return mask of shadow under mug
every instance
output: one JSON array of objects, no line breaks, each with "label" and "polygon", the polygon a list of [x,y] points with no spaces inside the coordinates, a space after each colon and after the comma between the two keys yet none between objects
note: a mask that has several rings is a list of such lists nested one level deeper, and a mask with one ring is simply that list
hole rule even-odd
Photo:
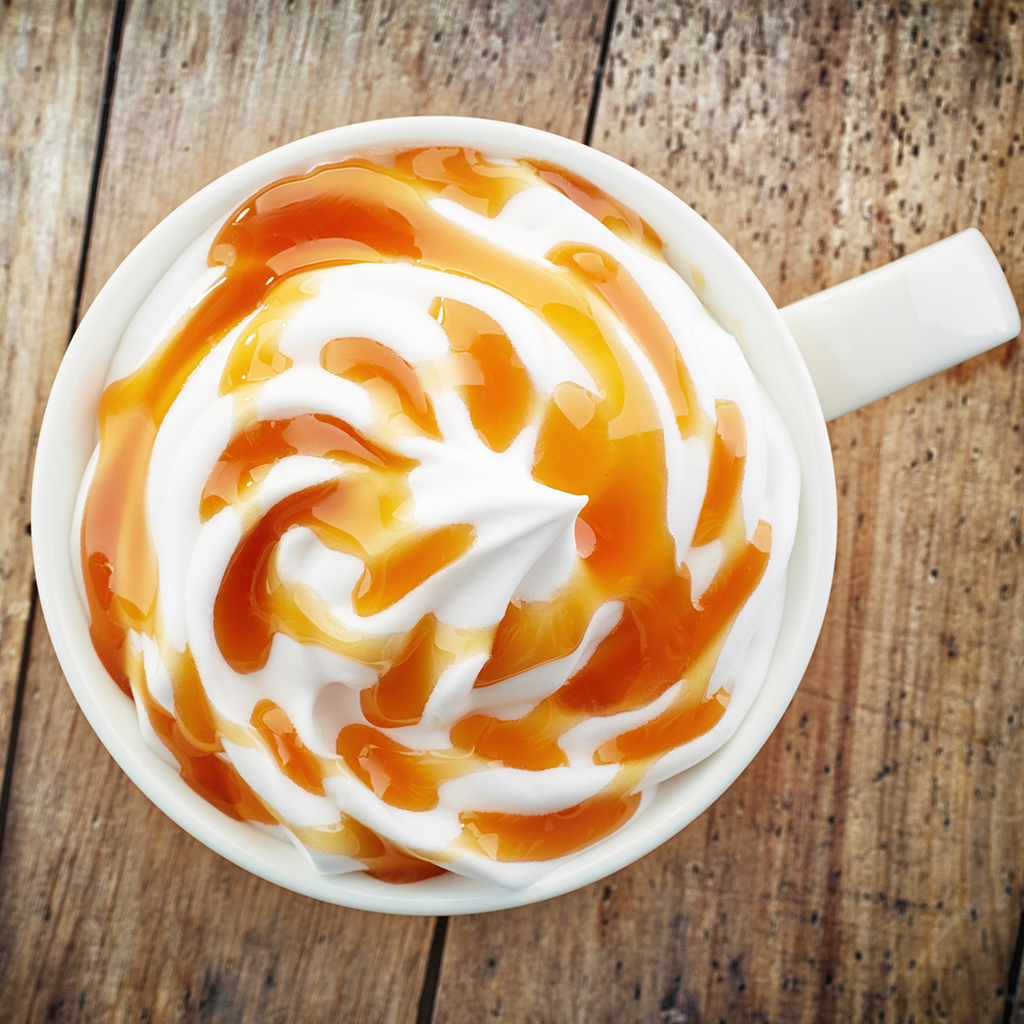
[{"label": "shadow under mug", "polygon": [[[81,322],[55,380],[40,432],[32,491],[33,550],[40,599],[54,648],[73,693],[100,740],[137,786],[180,826],[216,852],[256,875],[314,898],[350,907],[389,913],[444,915],[488,911],[541,901],[596,881],[651,852],[702,813],[748,766],[787,708],[810,659],[825,614],[834,566],[837,524],[834,472],[825,421],[1014,337],[1020,330],[1019,314],[997,261],[978,231],[971,230],[779,311],[753,273],[716,231],[676,196],[633,168],[579,143],[523,126],[469,118],[419,117],[354,124],[294,142],[235,169],[194,195],[153,230],[115,271]],[[319,876],[292,846],[219,812],[198,795],[143,740],[133,704],[106,674],[92,646],[72,567],[71,531],[78,488],[94,445],[98,401],[115,350],[134,312],[181,252],[252,193],[277,178],[368,150],[434,144],[469,146],[496,157],[527,157],[556,163],[595,183],[651,224],[663,240],[665,257],[739,343],[754,372],[780,411],[797,449],[802,478],[798,528],[789,570],[782,626],[763,687],[733,737],[709,758],[661,784],[652,802],[620,831],[577,855],[526,889],[511,891],[450,873],[405,886],[381,882],[362,874]]]}]

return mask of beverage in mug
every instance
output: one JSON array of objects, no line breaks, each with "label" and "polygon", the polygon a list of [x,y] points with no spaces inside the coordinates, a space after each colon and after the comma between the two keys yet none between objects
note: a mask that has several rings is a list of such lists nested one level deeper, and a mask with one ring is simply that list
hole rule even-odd
[{"label": "beverage in mug", "polygon": [[355,908],[418,914],[472,913],[538,901],[605,877],[671,838],[725,790],[758,752],[787,707],[812,653],[828,601],[836,542],[835,475],[822,410],[832,417],[1016,335],[1020,317],[993,254],[972,230],[781,311],[725,240],[683,202],[637,171],[583,145],[517,125],[458,118],[412,118],[353,125],[293,143],[226,174],[174,211],[119,267],[84,317],[57,376],[40,433],[32,500],[33,547],[40,598],[55,650],[77,699],[102,742],[144,792],[196,838],[242,867],[302,893]]},{"label": "beverage in mug", "polygon": [[663,257],[657,232],[625,205],[556,164],[492,158],[469,147],[433,146],[355,155],[265,185],[191,247],[140,308],[122,340],[99,406],[99,445],[83,484],[74,534],[93,645],[110,675],[135,700],[143,733],[195,791],[225,812],[293,839],[319,872],[365,870],[382,881],[416,881],[445,870],[519,888],[622,827],[668,779],[726,742],[758,693],[780,625],[786,566],[796,525],[800,474],[787,430],[735,343]]}]

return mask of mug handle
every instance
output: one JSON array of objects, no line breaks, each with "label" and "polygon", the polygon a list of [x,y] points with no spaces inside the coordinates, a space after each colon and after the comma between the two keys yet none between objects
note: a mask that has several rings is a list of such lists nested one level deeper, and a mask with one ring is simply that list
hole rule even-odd
[{"label": "mug handle", "polygon": [[793,335],[810,372],[826,421],[854,410],[1016,337],[1022,326],[1016,303],[995,255],[978,229],[970,228],[902,258],[783,308],[780,312]]}]

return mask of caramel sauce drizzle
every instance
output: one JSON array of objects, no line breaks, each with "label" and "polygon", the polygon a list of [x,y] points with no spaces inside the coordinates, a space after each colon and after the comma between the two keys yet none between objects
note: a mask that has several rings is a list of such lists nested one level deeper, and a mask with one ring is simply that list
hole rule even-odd
[{"label": "caramel sauce drizzle", "polygon": [[[605,251],[575,244],[556,247],[544,267],[493,246],[436,213],[428,200],[444,197],[493,218],[517,192],[545,181],[632,244],[660,257],[661,240],[635,213],[569,171],[531,162],[492,163],[469,149],[434,147],[395,154],[392,167],[357,158],[268,185],[230,216],[211,247],[210,262],[226,271],[141,368],[106,388],[99,406],[100,456],[85,508],[80,544],[94,646],[114,681],[141,701],[189,785],[230,816],[269,823],[279,821],[221,755],[221,736],[263,746],[289,780],[320,796],[327,776],[349,773],[395,808],[430,810],[444,781],[498,765],[538,771],[568,763],[559,738],[583,718],[639,709],[684,680],[668,710],[598,748],[594,763],[620,765],[616,783],[589,800],[549,815],[463,811],[461,848],[499,860],[550,859],[576,851],[618,829],[639,806],[635,786],[657,757],[714,727],[726,709],[729,694],[705,692],[724,637],[767,566],[772,531],[763,521],[747,542],[739,503],[747,448],[742,414],[732,402],[718,402],[713,423],[696,400],[692,380],[665,325],[629,273]],[[484,312],[440,294],[429,310],[446,333],[463,382],[455,385],[483,442],[503,452],[529,422],[540,422],[532,476],[549,487],[589,497],[576,525],[579,565],[572,584],[548,601],[511,603],[496,630],[469,637],[426,615],[408,635],[371,639],[344,629],[308,592],[277,577],[273,553],[288,530],[306,526],[327,546],[360,559],[365,567],[352,595],[359,616],[380,612],[473,547],[476,533],[468,523],[424,531],[408,527],[410,460],[363,436],[349,423],[317,413],[257,422],[246,399],[292,363],[278,348],[289,307],[307,297],[310,270],[366,261],[409,262],[484,282],[517,298],[546,322],[591,374],[596,392],[563,382],[549,399],[538,394],[504,330]],[[175,685],[173,717],[151,698],[132,632],[160,639],[158,572],[146,518],[145,482],[156,432],[189,375],[235,325],[247,319],[227,361],[219,390],[236,400],[237,429],[208,478],[199,509],[203,521],[232,506],[245,529],[220,586],[214,613],[215,638],[227,663],[243,674],[263,667],[276,633],[329,647],[375,669],[378,681],[359,695],[365,720],[340,729],[334,760],[310,751],[281,707],[258,700],[247,728],[224,721],[206,699],[191,653],[161,649]],[[576,651],[596,610],[613,599],[624,606],[620,623],[565,685],[517,721],[473,713],[453,725],[450,749],[412,750],[381,731],[418,723],[438,677],[473,645],[491,652],[474,685],[485,687]],[[618,337],[617,321],[635,338],[664,386],[681,437],[702,437],[711,450],[710,479],[693,544],[723,541],[720,571],[697,602],[667,525],[663,428],[645,384]],[[322,347],[321,367],[366,389],[388,423],[442,440],[427,387],[415,368],[373,339],[337,338]],[[359,858],[374,877],[409,882],[443,870],[344,815],[334,830],[292,829],[312,847]],[[286,497],[264,515],[254,515],[248,498],[277,462],[296,453],[335,461],[339,476]]]}]

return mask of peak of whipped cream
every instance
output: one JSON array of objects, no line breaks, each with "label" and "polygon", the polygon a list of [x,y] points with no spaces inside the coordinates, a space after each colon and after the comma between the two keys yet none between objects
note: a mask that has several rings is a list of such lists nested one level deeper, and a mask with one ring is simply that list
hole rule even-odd
[{"label": "peak of whipped cream", "polygon": [[778,630],[799,494],[797,462],[781,421],[730,337],[661,257],[656,237],[631,211],[561,170],[441,147],[397,155],[392,167],[357,158],[263,190],[185,251],[137,313],[118,350],[100,412],[101,443],[83,482],[72,543],[97,650],[115,679],[135,697],[144,735],[215,806],[293,841],[319,872],[366,870],[389,881],[412,881],[444,869],[510,887],[523,887],[624,825],[645,806],[661,781],[699,761],[728,740],[761,686]]}]

